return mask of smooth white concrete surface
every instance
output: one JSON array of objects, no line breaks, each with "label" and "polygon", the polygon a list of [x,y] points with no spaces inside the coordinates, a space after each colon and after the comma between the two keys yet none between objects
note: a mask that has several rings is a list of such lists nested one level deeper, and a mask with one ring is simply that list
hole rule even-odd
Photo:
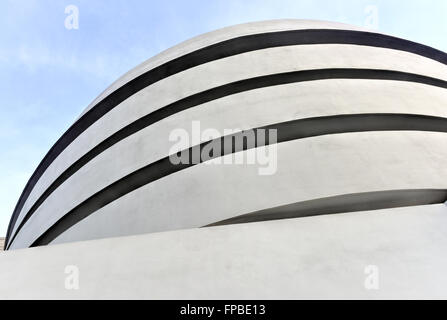
[{"label": "smooth white concrete surface", "polygon": [[[292,71],[332,68],[353,68],[382,69],[409,72],[447,80],[447,66],[436,61],[413,54],[396,50],[363,46],[330,44],[332,45],[301,45],[266,49],[246,53],[210,62],[185,71],[162,80],[137,93],[120,104],[90,127],[68,146],[46,171],[34,188],[27,200],[18,219],[19,223],[25,214],[38,198],[59,175],[79,158],[99,143],[123,127],[149,113],[188,96],[221,85],[240,80],[266,75]],[[413,95],[425,95],[424,87]],[[363,100],[369,99],[367,94]],[[244,117],[244,113],[239,116]]]},{"label": "smooth white concrete surface", "polygon": [[[198,227],[247,213],[296,202],[352,193],[408,189],[447,189],[447,169],[443,160],[447,158],[447,133],[392,131],[336,134],[303,139],[278,144],[278,155],[277,172],[270,176],[258,176],[258,165],[213,165],[201,164],[165,177],[142,187],[118,199],[94,213],[68,230],[56,240],[62,242],[187,228]],[[27,247],[68,210],[61,208],[63,202],[54,201],[52,206],[35,213],[19,234],[12,248]]]},{"label": "smooth white concrete surface", "polygon": [[[81,242],[11,251],[0,253],[0,299],[447,299],[447,255],[447,208],[444,204],[352,213],[177,231]],[[73,274],[65,274],[66,266],[77,266],[79,273],[79,290],[65,290],[65,279]],[[378,289],[367,289],[364,284],[370,274],[367,266],[377,267]]]},{"label": "smooth white concrete surface", "polygon": [[[447,101],[447,90],[413,83],[390,81],[360,80],[324,80],[278,86],[254,90],[222,98],[185,111],[154,124],[131,136],[105,151],[82,168],[55,191],[41,206],[36,213],[52,215],[67,212],[92,195],[112,183],[142,167],[169,155],[169,150],[175,143],[168,140],[169,133],[176,128],[183,128],[189,132],[191,131],[191,121],[200,119],[202,130],[213,127],[223,134],[224,129],[249,129],[295,119],[342,114],[383,112],[384,113],[412,113],[447,117],[447,110],[443,101]],[[432,97],[429,106],[421,98],[418,90],[426,90]]]},{"label": "smooth white concrete surface", "polygon": [[[284,155],[279,157],[278,167],[284,166],[282,176],[268,178],[255,176],[259,167],[241,168],[220,168],[213,166],[206,170],[202,165],[160,180],[152,186],[145,186],[99,210],[59,239],[84,239],[195,227],[259,209],[338,194],[400,189],[445,188],[445,171],[440,164],[445,163],[445,134],[421,132],[411,133],[387,132],[379,133],[347,134],[348,140],[344,136],[311,138],[313,142],[289,142],[280,147]],[[169,133],[176,128],[189,128],[192,120],[201,120],[202,128],[227,129],[246,129],[299,118],[352,113],[411,113],[447,117],[445,105],[447,91],[438,87],[401,81],[332,79],[306,82],[258,89],[237,94],[203,104],[160,121],[119,142],[92,160],[66,181],[41,205],[17,236],[12,248],[19,248],[27,246],[62,216],[95,193],[128,174],[167,155],[172,144],[168,140]],[[39,197],[63,171],[99,143],[128,124],[175,101],[217,86],[240,80],[291,71],[336,68],[382,69],[408,72],[447,80],[447,65],[403,51],[356,45],[324,45],[296,45],[253,51],[210,62],[184,71],[157,82],[125,100],[91,126],[69,145],[49,167],[39,180],[26,201],[13,229],[14,234],[25,215]],[[360,30],[354,27],[317,21],[283,20],[240,25],[205,34],[166,51],[130,71],[97,98],[95,104],[111,92],[137,76],[165,62],[213,43],[243,35],[278,31],[304,29],[329,29]],[[211,201],[198,200],[202,184],[213,183],[208,177],[215,177],[220,184],[203,191]],[[249,189],[257,189],[260,179],[273,185],[255,192],[239,192],[234,183]],[[377,166],[375,180],[362,179],[362,173],[372,166]],[[305,164],[307,172],[295,171],[291,175],[286,171]],[[216,209],[208,218],[206,207],[220,204],[222,208]],[[266,199],[256,199],[264,192],[270,192]],[[299,184],[301,180],[311,181],[306,188]],[[321,187],[316,185],[312,178],[327,185]],[[296,160],[297,156],[307,157],[308,152],[314,154],[308,158]],[[403,158],[408,159],[397,168],[392,161],[401,164]],[[345,176],[336,184],[331,179],[339,179],[339,175]],[[338,145],[346,149],[338,154]],[[370,148],[380,153],[371,155]],[[296,193],[289,191],[297,188],[302,191]],[[237,175],[249,180],[239,181]],[[440,167],[438,175],[431,173]],[[199,203],[200,211],[192,204]],[[200,188],[193,188],[194,184],[201,184]],[[163,201],[170,201],[165,209]],[[395,155],[396,148],[402,152]],[[143,199],[152,199],[148,204]],[[344,145],[349,140],[350,146]]]}]

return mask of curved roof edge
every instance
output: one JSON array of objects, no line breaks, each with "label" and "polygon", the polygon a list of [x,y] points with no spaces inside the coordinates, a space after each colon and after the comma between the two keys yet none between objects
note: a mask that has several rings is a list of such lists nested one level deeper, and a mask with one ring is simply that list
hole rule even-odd
[{"label": "curved roof edge", "polygon": [[111,93],[133,79],[146,72],[162,64],[186,54],[210,45],[236,37],[260,33],[264,33],[280,31],[307,29],[324,29],[347,30],[364,31],[378,33],[377,31],[342,23],[318,20],[284,19],[271,20],[251,22],[229,26],[204,33],[184,41],[157,54],[141,63],[127,72],[115,81],[93,100],[82,112],[76,120],[84,114]]}]

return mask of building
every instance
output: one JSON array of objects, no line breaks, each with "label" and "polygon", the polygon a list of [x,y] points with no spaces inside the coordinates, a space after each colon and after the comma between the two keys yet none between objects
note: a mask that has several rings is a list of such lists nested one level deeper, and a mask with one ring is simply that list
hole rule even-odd
[{"label": "building", "polygon": [[[113,298],[344,298],[447,297],[447,278],[443,274],[447,261],[442,253],[446,250],[447,150],[447,55],[439,50],[398,38],[337,23],[294,20],[279,20],[238,25],[205,34],[160,53],[124,75],[99,96],[53,146],[29,180],[12,215],[5,246],[9,250],[0,259],[1,276],[8,280],[22,262],[22,277],[15,282],[0,279],[5,293],[24,297]],[[179,165],[176,151],[200,152],[227,136],[246,143],[212,153],[211,159],[194,161],[189,154]],[[68,290],[54,270],[62,270],[67,266],[79,268],[80,290]],[[384,282],[381,290],[371,290],[365,282],[370,269],[380,271]],[[258,133],[273,134],[260,145]],[[37,271],[47,281],[34,280]]]}]

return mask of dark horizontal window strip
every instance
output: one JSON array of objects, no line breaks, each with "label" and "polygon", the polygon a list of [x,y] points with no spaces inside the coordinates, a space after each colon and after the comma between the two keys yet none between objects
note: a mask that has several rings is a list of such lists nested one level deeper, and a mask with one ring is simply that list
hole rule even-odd
[{"label": "dark horizontal window strip", "polygon": [[395,71],[368,69],[318,69],[314,70],[298,71],[263,76],[242,80],[224,85],[201,92],[175,102],[167,106],[157,110],[137,120],[118,131],[93,148],[75,162],[68,168],[57,178],[53,182],[41,195],[26,214],[20,223],[15,233],[11,238],[10,244],[19,231],[41,204],[65,181],[95,157],[115,144],[127,137],[152,124],[179,112],[226,96],[264,87],[307,81],[330,79],[376,79],[385,80],[408,81],[437,86],[447,89],[447,82],[442,80],[419,75]]},{"label": "dark horizontal window strip", "polygon": [[315,29],[307,30],[297,30],[274,32],[242,36],[217,43],[184,55],[161,65],[135,78],[116,90],[99,102],[79,118],[55,143],[39,164],[26,185],[17,203],[8,227],[5,243],[9,243],[10,236],[19,214],[29,194],[41,176],[58,155],[74,140],[91,125],[116,106],[139,91],[156,82],[175,74],[205,63],[246,52],[275,47],[295,45],[328,44],[346,44],[372,46],[404,51],[416,54],[447,65],[447,54],[437,49],[410,41],[386,35],[368,32],[347,30]]},{"label": "dark horizontal window strip", "polygon": [[[255,134],[260,130],[277,129],[277,143],[322,135],[353,132],[410,130],[424,131],[447,132],[447,118],[408,114],[353,114],[311,118],[290,121],[253,129]],[[147,184],[179,171],[196,165],[191,161],[187,164],[172,164],[169,157],[165,157],[134,172],[113,183],[95,194],[63,216],[37,239],[31,246],[46,245],[72,226],[106,205],[127,194]],[[225,139],[235,139],[246,136],[244,132],[240,132],[203,143],[186,149],[191,158],[193,154],[201,153],[204,147],[209,148],[210,144],[219,143],[225,147]],[[224,149],[222,155],[233,153],[249,149],[251,145],[245,143],[237,149],[233,144],[232,149]],[[208,159],[214,159],[221,155],[214,155]],[[266,141],[267,146],[270,141]]]},{"label": "dark horizontal window strip", "polygon": [[431,189],[420,189],[416,190],[394,190],[348,194],[300,202],[282,206],[258,211],[242,215],[207,225],[206,227],[235,224],[257,222],[272,220],[288,219],[312,216],[354,212],[414,206],[444,203],[447,199],[447,190]]}]

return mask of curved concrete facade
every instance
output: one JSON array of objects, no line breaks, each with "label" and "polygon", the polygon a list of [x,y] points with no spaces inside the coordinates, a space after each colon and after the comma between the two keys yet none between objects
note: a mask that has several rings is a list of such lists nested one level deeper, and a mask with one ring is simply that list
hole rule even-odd
[{"label": "curved concrete facade", "polygon": [[[254,23],[224,29],[200,36],[168,50],[142,64],[125,75],[99,96],[56,143],[33,174],[16,206],[8,231],[6,245],[9,250],[41,245],[194,228],[211,225],[239,223],[335,213],[443,203],[447,198],[447,106],[447,55],[437,50],[405,40],[344,25],[323,22],[286,20]],[[218,140],[226,129],[246,130],[268,128],[277,130],[278,141],[258,148],[275,154],[276,170],[272,175],[259,175],[259,165],[223,165],[203,163],[177,167],[168,161],[173,144],[168,137],[177,129],[189,131],[197,120],[203,129],[211,128],[222,134],[208,139]],[[247,157],[253,150],[245,148],[222,156],[227,159],[237,154]],[[190,141],[183,149],[203,147],[206,141]]]}]

